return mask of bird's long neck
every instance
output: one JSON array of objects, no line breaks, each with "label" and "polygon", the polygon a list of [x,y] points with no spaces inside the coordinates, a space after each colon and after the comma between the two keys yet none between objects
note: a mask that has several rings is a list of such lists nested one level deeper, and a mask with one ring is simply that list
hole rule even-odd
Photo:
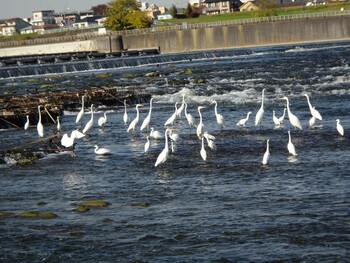
[{"label": "bird's long neck", "polygon": [[264,104],[264,89],[262,92],[262,97],[261,108],[263,108]]},{"label": "bird's long neck", "polygon": [[136,109],[137,113],[136,118],[138,121],[139,117],[139,110],[137,105]]},{"label": "bird's long neck", "polygon": [[38,108],[39,120],[40,123],[41,121],[41,116],[40,105]]},{"label": "bird's long neck", "polygon": [[217,112],[217,103],[215,101],[215,108],[214,106],[215,115],[219,114]]},{"label": "bird's long neck", "polygon": [[188,115],[187,110],[187,103],[185,103],[185,115],[187,116]]},{"label": "bird's long neck", "polygon": [[149,115],[151,115],[152,109],[152,101],[151,99],[150,104]]},{"label": "bird's long neck", "polygon": [[124,108],[126,112],[126,101],[124,101]]},{"label": "bird's long neck", "polygon": [[291,112],[290,111],[289,103],[289,99],[287,98],[286,98],[287,106],[288,116]]},{"label": "bird's long neck", "polygon": [[269,141],[267,141],[267,151],[269,151]]},{"label": "bird's long neck", "polygon": [[250,112],[249,112],[246,117],[245,120],[247,121],[249,118]]},{"label": "bird's long neck", "polygon": [[84,95],[82,98],[82,109],[84,109]]},{"label": "bird's long neck", "polygon": [[283,114],[282,116],[284,119],[285,115],[286,109],[284,108]]},{"label": "bird's long neck", "polygon": [[200,124],[202,124],[202,115],[199,108],[198,110],[200,118]]},{"label": "bird's long neck", "polygon": [[165,149],[168,149],[168,130],[166,130],[165,133]]},{"label": "bird's long neck", "polygon": [[91,120],[93,120],[93,115],[94,117],[93,112],[93,106],[91,106]]},{"label": "bird's long neck", "polygon": [[290,143],[291,141],[291,136],[290,132],[288,132],[289,138]]},{"label": "bird's long neck", "polygon": [[310,108],[310,111],[312,111],[312,107],[311,103],[309,99],[309,97],[306,93],[306,96],[309,108]]}]

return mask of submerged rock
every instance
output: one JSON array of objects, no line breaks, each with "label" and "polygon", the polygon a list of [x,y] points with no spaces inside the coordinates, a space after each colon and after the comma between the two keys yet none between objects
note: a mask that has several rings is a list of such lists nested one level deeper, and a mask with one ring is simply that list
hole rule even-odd
[{"label": "submerged rock", "polygon": [[11,212],[1,211],[0,212],[0,217],[9,217],[14,215],[15,214]]},{"label": "submerged rock", "polygon": [[29,211],[26,211],[21,213],[17,216],[24,218],[36,218],[49,219],[56,218],[57,216],[55,213],[49,212],[30,211]]},{"label": "submerged rock", "polygon": [[79,204],[80,206],[89,207],[106,207],[110,205],[111,204],[107,202],[102,200],[91,200],[87,201],[84,201]]},{"label": "submerged rock", "polygon": [[147,207],[151,205],[147,202],[144,202],[140,203],[131,203],[130,206],[134,206]]},{"label": "submerged rock", "polygon": [[146,77],[159,77],[159,73],[155,72],[148,72],[150,73],[146,73],[145,76]]},{"label": "submerged rock", "polygon": [[194,72],[190,69],[186,69],[183,74],[188,75],[192,75],[193,73]]},{"label": "submerged rock", "polygon": [[75,209],[74,210],[74,211],[79,212],[86,212],[90,210],[89,208],[85,206],[80,205]]}]

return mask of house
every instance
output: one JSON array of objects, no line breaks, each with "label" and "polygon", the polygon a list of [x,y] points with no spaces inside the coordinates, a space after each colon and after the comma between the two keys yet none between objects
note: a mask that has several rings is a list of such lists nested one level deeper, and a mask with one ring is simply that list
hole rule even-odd
[{"label": "house", "polygon": [[78,29],[84,28],[88,28],[92,26],[98,26],[98,19],[100,19],[103,17],[101,16],[94,16],[92,17],[86,17],[82,19],[78,20],[74,23],[71,25],[75,28],[80,28]]},{"label": "house", "polygon": [[13,19],[4,20],[6,21],[2,22],[3,26],[2,25],[1,31],[3,36],[10,36],[15,34],[19,34],[22,29],[26,28],[31,26],[32,25],[20,18],[11,18]]},{"label": "house", "polygon": [[31,24],[34,26],[41,26],[49,24],[56,24],[56,20],[54,16],[54,10],[43,10],[39,11],[33,11],[32,13],[32,17]]},{"label": "house", "polygon": [[158,15],[162,14],[161,13],[157,5],[153,4],[152,4],[144,11],[148,18],[149,17],[151,19],[156,19]]},{"label": "house", "polygon": [[217,14],[221,14],[228,13],[232,12],[238,8],[240,4],[240,1],[238,0],[204,0],[203,3],[205,7],[203,11],[204,13],[205,14],[210,15]]},{"label": "house", "polygon": [[249,1],[245,2],[242,6],[239,7],[240,12],[244,12],[253,11],[258,9],[257,3],[254,1]]}]

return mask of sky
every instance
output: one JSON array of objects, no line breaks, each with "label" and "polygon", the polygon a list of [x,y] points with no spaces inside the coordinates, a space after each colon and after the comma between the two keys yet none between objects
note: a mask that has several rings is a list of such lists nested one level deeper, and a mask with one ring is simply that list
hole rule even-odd
[{"label": "sky", "polygon": [[[71,1],[63,0],[0,0],[0,19],[4,19],[18,17],[23,18],[32,16],[32,11],[45,10],[54,10],[57,12],[61,12],[67,10],[68,7],[70,11],[84,11],[89,10],[91,6],[95,6],[99,4],[107,4],[111,0],[69,0]],[[153,3],[159,6],[171,7],[173,4],[178,7],[186,7],[189,0],[149,0],[147,1],[141,1],[151,4]]]}]

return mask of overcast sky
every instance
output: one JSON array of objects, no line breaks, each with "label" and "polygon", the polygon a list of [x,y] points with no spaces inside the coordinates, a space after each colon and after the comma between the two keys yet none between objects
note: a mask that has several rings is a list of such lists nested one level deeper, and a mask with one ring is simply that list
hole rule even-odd
[{"label": "overcast sky", "polygon": [[[0,0],[0,19],[12,18],[17,17],[32,17],[32,11],[45,10],[55,10],[56,12],[60,12],[68,9],[71,11],[84,11],[89,9],[93,6],[100,4],[108,4],[109,0],[49,0]],[[169,7],[173,4],[178,7],[186,7],[188,0],[153,0],[151,1],[142,1],[144,2],[153,3],[159,6],[164,6]]]}]

